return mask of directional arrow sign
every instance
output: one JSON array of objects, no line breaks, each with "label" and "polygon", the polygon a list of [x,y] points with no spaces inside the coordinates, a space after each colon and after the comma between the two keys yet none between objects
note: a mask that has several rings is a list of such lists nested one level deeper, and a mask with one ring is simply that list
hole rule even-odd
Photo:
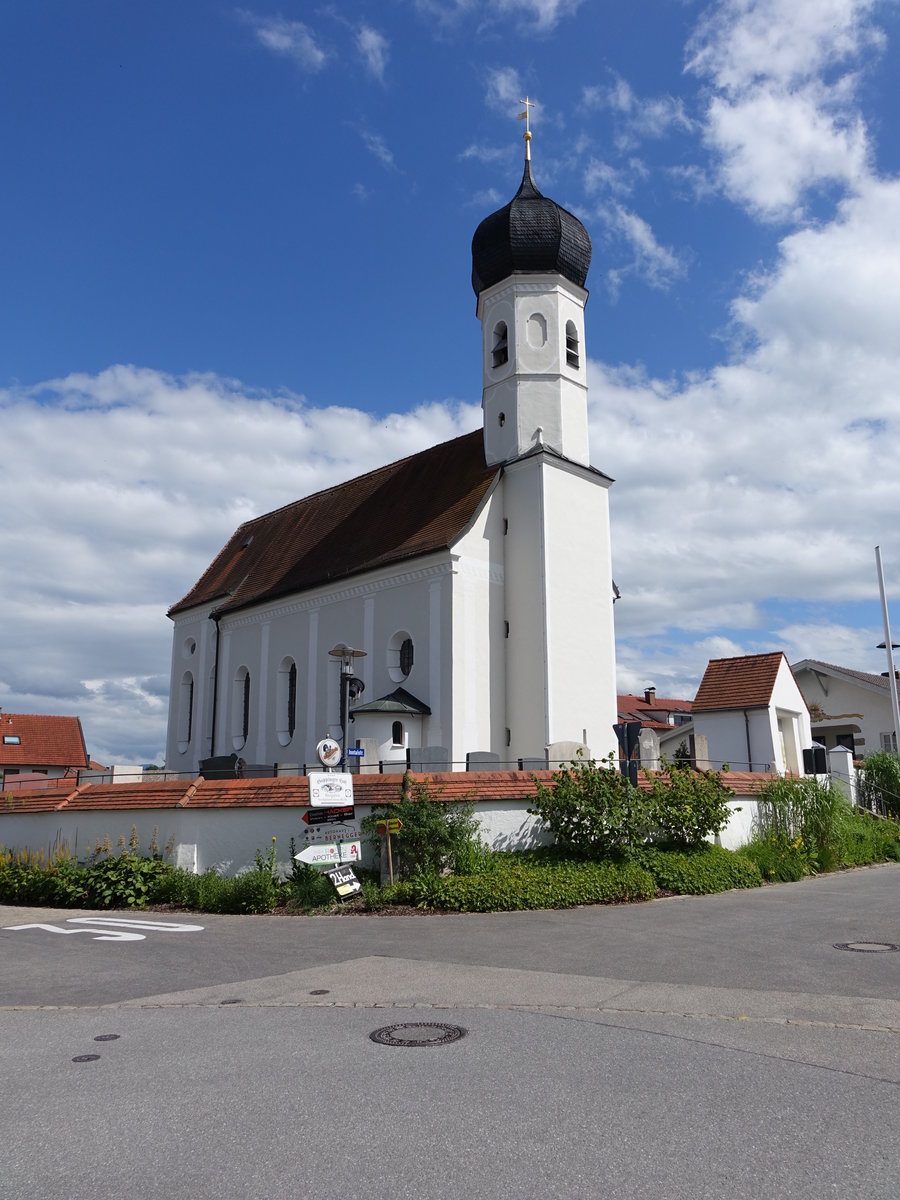
[{"label": "directional arrow sign", "polygon": [[294,855],[295,859],[310,865],[335,864],[341,862],[337,844],[332,842],[306,846],[303,850]]},{"label": "directional arrow sign", "polygon": [[307,825],[316,825],[330,823],[342,823],[354,817],[355,809],[353,805],[336,808],[330,808],[310,809],[303,812],[302,819]]},{"label": "directional arrow sign", "polygon": [[397,833],[402,829],[402,823],[399,819],[391,818],[392,819],[378,821],[376,825],[376,832],[380,835],[392,834]]}]

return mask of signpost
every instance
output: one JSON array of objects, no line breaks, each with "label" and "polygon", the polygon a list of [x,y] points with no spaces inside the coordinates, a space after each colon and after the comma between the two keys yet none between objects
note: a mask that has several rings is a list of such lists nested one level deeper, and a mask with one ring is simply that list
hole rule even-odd
[{"label": "signpost", "polygon": [[360,861],[361,845],[360,841],[323,842],[309,844],[295,855],[296,859],[309,865],[317,866],[356,862]]},{"label": "signpost", "polygon": [[348,824],[353,821],[355,814],[355,807],[351,805],[345,807],[309,809],[303,813],[302,820],[309,826],[332,823]]},{"label": "signpost", "polygon": [[361,884],[355,875],[351,867],[337,867],[325,872],[331,880],[341,900],[345,900],[361,892]]},{"label": "signpost", "polygon": [[352,747],[347,749],[347,755],[350,757],[354,757],[361,758],[365,756],[365,749],[362,747]]}]

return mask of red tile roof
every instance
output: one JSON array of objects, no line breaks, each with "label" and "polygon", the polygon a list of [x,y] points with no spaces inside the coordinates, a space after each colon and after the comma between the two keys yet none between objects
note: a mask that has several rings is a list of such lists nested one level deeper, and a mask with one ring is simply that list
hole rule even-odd
[{"label": "red tile roof", "polygon": [[217,612],[231,611],[444,548],[451,544],[471,521],[500,469],[485,466],[482,429],[467,434],[296,502],[241,525],[193,588],[169,610],[170,617],[194,606],[218,601]]},{"label": "red tile roof", "polygon": [[657,697],[651,704],[644,695],[624,694],[617,694],[617,713],[620,721],[641,721],[645,727],[666,730],[674,728],[667,720],[669,713],[692,713],[692,702],[688,700]]},{"label": "red tile roof", "polygon": [[781,662],[788,664],[783,652],[771,653],[710,660],[693,703],[693,712],[767,707],[770,703]]},{"label": "red tile roof", "polygon": [[[308,777],[298,776],[263,779],[168,781],[112,785],[85,784],[66,795],[46,791],[16,794],[0,805],[0,815],[47,811],[136,811],[144,809],[188,808],[309,807]],[[535,778],[546,785],[552,785],[552,771],[497,771],[412,774],[413,782],[428,781],[431,796],[438,801],[464,803],[475,801],[524,801],[535,795]],[[402,775],[398,774],[354,776],[354,797],[356,805],[379,806],[399,801]],[[724,782],[739,796],[754,795],[769,776],[758,773],[734,772],[727,774]],[[649,781],[639,775],[640,787],[650,787]]]},{"label": "red tile roof", "polygon": [[[0,712],[0,767],[88,767],[89,761],[79,717],[24,714]],[[18,742],[9,742],[10,738],[17,738]]]}]

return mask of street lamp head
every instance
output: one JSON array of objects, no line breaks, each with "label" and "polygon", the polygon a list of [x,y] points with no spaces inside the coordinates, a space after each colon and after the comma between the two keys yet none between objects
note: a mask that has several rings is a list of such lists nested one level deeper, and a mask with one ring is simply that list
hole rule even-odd
[{"label": "street lamp head", "polygon": [[351,659],[367,656],[367,651],[354,648],[344,643],[339,643],[328,652],[330,656],[343,659]]}]

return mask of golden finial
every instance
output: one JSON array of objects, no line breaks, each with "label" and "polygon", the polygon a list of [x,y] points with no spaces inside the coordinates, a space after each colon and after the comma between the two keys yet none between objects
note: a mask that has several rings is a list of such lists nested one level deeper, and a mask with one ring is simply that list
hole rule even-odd
[{"label": "golden finial", "polygon": [[526,130],[523,136],[526,148],[525,153],[525,157],[526,161],[530,161],[530,143],[532,139],[532,134],[530,130],[530,118],[529,109],[536,106],[535,102],[531,102],[527,96],[519,102],[524,106],[524,111],[518,115],[518,120],[525,120],[526,124]]}]

